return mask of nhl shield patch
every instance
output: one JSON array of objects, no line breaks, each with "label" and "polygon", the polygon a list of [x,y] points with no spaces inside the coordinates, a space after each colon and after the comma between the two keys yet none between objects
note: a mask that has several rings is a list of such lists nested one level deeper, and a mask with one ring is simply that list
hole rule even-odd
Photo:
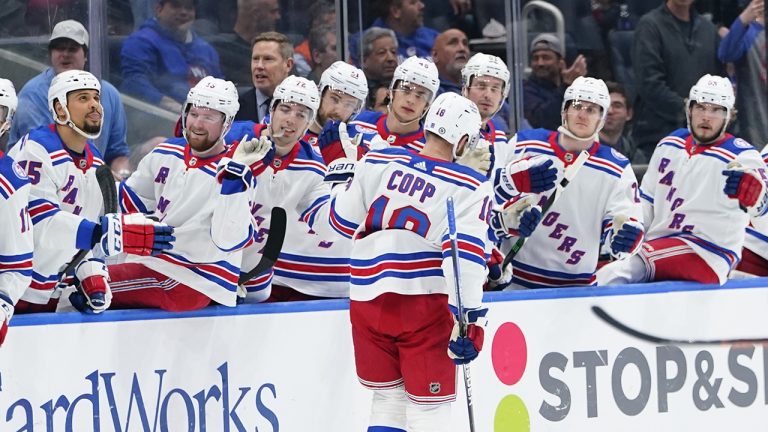
[{"label": "nhl shield patch", "polygon": [[432,394],[437,394],[440,392],[441,388],[441,384],[438,382],[434,382],[429,384],[429,392]]}]

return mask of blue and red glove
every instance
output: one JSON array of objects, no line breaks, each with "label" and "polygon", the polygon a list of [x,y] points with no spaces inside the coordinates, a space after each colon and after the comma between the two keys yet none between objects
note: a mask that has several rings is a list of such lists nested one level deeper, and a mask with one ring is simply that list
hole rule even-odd
[{"label": "blue and red glove", "polygon": [[[554,188],[557,178],[557,170],[553,165],[552,160],[542,156],[537,156],[530,158],[523,158],[509,163],[505,168],[506,177],[514,184],[514,191],[520,193],[540,193]],[[509,183],[500,183],[507,186],[506,189],[511,189]]]},{"label": "blue and red glove", "polygon": [[7,334],[9,321],[10,321],[13,315],[14,311],[14,306],[12,302],[10,297],[6,296],[4,293],[0,293],[0,320],[2,320],[2,323],[0,323],[0,347],[4,341]]},{"label": "blue and red glove", "polygon": [[94,231],[94,237],[93,246],[98,245],[103,256],[113,256],[124,252],[136,255],[157,255],[173,247],[172,242],[176,239],[173,235],[173,228],[167,225],[149,218],[141,213],[119,214],[111,213],[101,217],[99,226]]},{"label": "blue and red glove", "polygon": [[112,296],[108,281],[108,275],[107,268],[103,260],[91,258],[81,262],[76,268],[75,272],[76,280],[75,285],[78,290],[70,294],[69,299],[72,305],[81,312],[89,314],[100,313],[109,308]]},{"label": "blue and red glove", "polygon": [[512,266],[507,266],[506,270],[502,268],[504,256],[497,247],[493,247],[490,259],[486,263],[488,270],[486,289],[490,291],[500,291],[507,287],[511,282],[513,274]]},{"label": "blue and red glove", "polygon": [[722,170],[722,174],[726,176],[726,183],[724,187],[724,193],[730,198],[738,200],[741,208],[752,216],[759,216],[764,215],[768,206],[768,194],[765,177],[762,179],[757,176],[763,176],[766,174],[760,170],[746,170],[732,163],[728,166],[735,169]]},{"label": "blue and red glove", "polygon": [[359,145],[360,138],[356,137],[351,141],[356,141],[357,152],[356,159],[349,156],[345,151],[342,139],[349,139],[348,134],[346,137],[340,134],[340,127],[347,126],[342,122],[329,120],[325,125],[318,137],[318,145],[325,164],[329,165],[334,161],[340,158],[348,158],[356,161],[362,158],[365,153],[369,150],[365,145]]},{"label": "blue and red glove", "polygon": [[614,233],[610,243],[612,256],[617,259],[621,258],[621,254],[634,254],[639,248],[644,236],[644,230],[642,225],[636,220],[623,217],[618,217],[614,219]]},{"label": "blue and red glove", "polygon": [[465,336],[461,336],[461,327],[457,318],[457,311],[455,307],[449,305],[454,318],[454,325],[448,346],[448,355],[456,365],[466,364],[474,360],[482,349],[484,341],[484,327],[487,321],[485,317],[488,311],[488,308],[466,309],[464,311],[466,326],[466,331]]},{"label": "blue and red glove", "polygon": [[252,170],[246,165],[235,161],[229,158],[225,157],[218,162],[217,169],[217,180],[221,185],[221,195],[231,195],[245,191],[255,185]]}]

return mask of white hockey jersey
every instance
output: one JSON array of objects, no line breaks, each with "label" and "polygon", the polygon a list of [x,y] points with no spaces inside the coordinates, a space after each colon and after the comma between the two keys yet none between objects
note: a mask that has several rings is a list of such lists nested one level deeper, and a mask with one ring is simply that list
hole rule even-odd
[{"label": "white hockey jersey", "polygon": [[31,303],[46,304],[52,296],[57,283],[57,274],[80,249],[90,249],[92,236],[98,217],[103,214],[103,199],[95,174],[96,168],[104,164],[102,156],[89,140],[83,154],[79,155],[67,149],[53,124],[34,129],[26,135],[11,149],[10,154],[26,171],[31,183],[29,209],[34,228],[34,253],[32,281],[29,289],[24,292],[22,299]]},{"label": "white hockey jersey", "polygon": [[0,151],[0,297],[11,304],[15,304],[30,285],[33,271],[33,231],[32,223],[28,210],[30,183],[23,169],[9,156],[5,156]]},{"label": "white hockey jersey", "polygon": [[123,212],[140,212],[156,216],[161,221],[173,227],[176,239],[171,250],[156,256],[126,256],[126,262],[142,264],[200,292],[222,305],[235,306],[238,277],[240,273],[243,250],[252,243],[258,227],[250,212],[251,205],[258,187],[253,186],[243,192],[227,193],[216,180],[216,166],[225,153],[208,158],[194,157],[184,138],[173,138],[156,146],[152,152],[143,158],[136,170],[129,178],[120,184],[119,200]]},{"label": "white hockey jersey", "polygon": [[362,145],[372,150],[378,150],[390,147],[402,147],[417,153],[424,147],[425,139],[422,126],[415,132],[407,135],[403,135],[392,133],[387,129],[386,122],[387,115],[379,112],[367,111],[362,111],[354,120],[350,122],[350,137],[354,137],[356,133],[363,133]]},{"label": "white hockey jersey", "polygon": [[450,304],[456,304],[447,220],[446,198],[454,197],[458,235],[463,305],[469,309],[481,306],[482,289],[486,276],[486,260],[490,252],[490,245],[487,240],[488,216],[493,201],[490,182],[472,169],[457,164],[423,157],[401,148],[391,148],[369,152],[356,166],[354,177],[345,190],[339,191],[331,201],[331,225],[343,235],[354,239],[350,262],[351,270],[350,300],[369,301],[384,293],[391,292],[406,295],[429,294],[448,294]]},{"label": "white hockey jersey", "polygon": [[[330,186],[324,182],[326,168],[321,158],[306,141],[300,141],[287,156],[275,158],[268,168],[258,176],[258,188],[251,212],[260,223],[260,232],[256,235],[254,245],[245,250],[243,264],[244,271],[254,268],[261,258],[261,251],[269,233],[269,219],[272,208],[276,206],[286,209],[288,221],[282,250],[273,270],[258,276],[245,284],[249,302],[263,301],[270,296],[272,282],[289,287],[309,295],[324,297],[347,297],[349,289],[349,257],[351,242],[331,229],[327,222]],[[259,136],[266,125],[251,125],[254,136]]]},{"label": "white hockey jersey", "polygon": [[[590,157],[544,217],[512,262],[513,268],[513,279],[510,289],[595,285],[595,272],[602,242],[606,233],[612,229],[614,217],[622,215],[637,220],[642,220],[642,209],[638,195],[637,181],[628,159],[612,148],[600,145],[596,140],[589,149]],[[558,183],[562,177],[564,167],[570,164],[578,155],[564,150],[558,142],[559,133],[543,129],[520,131],[512,141],[516,142],[514,158],[543,155],[553,160],[558,170]],[[516,239],[504,241],[501,249],[506,253]],[[541,205],[552,191],[548,191],[538,195]],[[497,193],[496,200],[501,205],[506,199]]]},{"label": "white hockey jersey", "polygon": [[[752,218],[750,224],[746,229],[746,234],[744,247],[750,250],[763,258],[768,260],[768,217],[766,216]],[[763,148],[761,155],[765,164],[768,165],[768,146]]]},{"label": "white hockey jersey", "polygon": [[706,261],[717,275],[721,284],[726,281],[728,273],[740,259],[749,217],[739,206],[738,200],[729,198],[724,192],[726,177],[721,173],[731,161],[737,161],[746,168],[765,169],[765,165],[760,155],[750,143],[730,135],[711,145],[696,145],[687,129],[678,129],[661,140],[656,146],[641,186],[647,240],[665,237],[676,237],[686,242],[700,256]]}]

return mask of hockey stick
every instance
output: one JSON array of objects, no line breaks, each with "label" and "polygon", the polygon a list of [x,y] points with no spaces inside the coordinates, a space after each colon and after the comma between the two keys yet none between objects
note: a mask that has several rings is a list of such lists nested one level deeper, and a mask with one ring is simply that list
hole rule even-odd
[{"label": "hockey stick", "polygon": [[[564,170],[563,177],[556,187],[555,191],[551,194],[542,206],[542,217],[546,215],[549,210],[563,192],[563,191],[573,179],[589,157],[589,152],[583,149],[580,154],[569,167]],[[523,246],[527,240],[527,237],[520,237],[512,247],[505,257],[502,264],[502,271],[508,266]]]},{"label": "hockey stick", "polygon": [[[454,204],[453,197],[448,197],[446,202],[450,244],[454,277],[454,282],[456,294],[457,319],[459,324],[459,332],[461,337],[466,337],[467,333],[467,326],[462,303],[460,284],[460,275],[457,234]],[[475,432],[475,427],[472,395],[470,370],[468,364],[463,364],[463,373],[467,402],[467,406],[470,428],[470,432]]]},{"label": "hockey stick", "polygon": [[768,338],[748,338],[726,339],[675,339],[656,336],[634,329],[619,321],[609,314],[599,306],[591,306],[592,312],[609,325],[622,332],[633,337],[649,342],[661,345],[720,345],[743,344],[764,344],[768,343]]},{"label": "hockey stick", "polygon": [[277,261],[282,248],[286,230],[287,219],[285,210],[280,207],[273,207],[271,212],[269,234],[268,232],[267,240],[262,252],[262,257],[255,267],[246,273],[241,273],[238,281],[238,285],[242,285],[254,277],[262,273],[273,266]]},{"label": "hockey stick", "polygon": [[[112,173],[110,165],[100,165],[96,170],[95,174],[101,193],[104,206],[104,214],[117,213],[117,192],[115,186],[115,179]],[[63,282],[67,274],[73,270],[86,256],[90,249],[84,249],[77,252],[72,259],[62,271],[58,275],[58,281],[57,285]]]}]

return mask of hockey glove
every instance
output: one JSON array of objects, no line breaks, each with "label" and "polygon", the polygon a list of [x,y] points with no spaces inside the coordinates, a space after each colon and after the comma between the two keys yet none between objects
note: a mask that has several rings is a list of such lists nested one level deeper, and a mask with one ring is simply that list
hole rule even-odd
[{"label": "hockey glove", "polygon": [[504,204],[501,211],[493,211],[490,222],[490,226],[499,240],[516,236],[527,237],[531,235],[542,218],[541,208],[535,204],[535,197],[531,195],[526,196],[518,196],[510,200]]},{"label": "hockey glove", "polygon": [[110,213],[100,218],[100,229],[94,230],[95,241],[92,243],[99,246],[99,251],[105,256],[113,256],[124,252],[136,255],[158,255],[164,251],[172,248],[172,242],[176,239],[173,235],[173,228],[167,225],[151,219],[140,213],[120,214]]},{"label": "hockey glove", "polygon": [[611,256],[615,259],[622,259],[626,254],[631,255],[635,254],[639,249],[644,236],[644,228],[637,220],[630,219],[625,216],[616,216],[613,222],[613,235],[611,241]]},{"label": "hockey glove", "polygon": [[543,156],[536,156],[532,158],[525,158],[514,161],[510,163],[504,168],[496,172],[496,177],[494,182],[497,195],[507,200],[520,193],[539,193],[554,188],[557,178],[557,170],[553,165],[553,161]]},{"label": "hockey glove", "polygon": [[487,289],[491,291],[497,291],[502,290],[508,286],[512,279],[513,273],[512,266],[507,266],[505,270],[502,267],[504,256],[495,246],[492,250],[491,258],[487,263],[488,270],[487,285]]},{"label": "hockey glove", "polygon": [[248,166],[226,157],[219,160],[217,167],[217,179],[221,186],[221,195],[231,195],[245,191],[249,188],[255,186],[252,173]]},{"label": "hockey glove", "polygon": [[367,151],[367,147],[360,145],[364,136],[360,133],[356,134],[354,138],[349,138],[347,123],[336,121],[328,121],[318,137],[318,145],[325,164],[330,166],[332,162],[340,158],[347,158],[354,161],[359,160]]},{"label": "hockey glove", "polygon": [[108,282],[108,275],[107,268],[103,260],[91,258],[81,262],[76,268],[75,275],[77,280],[75,284],[77,291],[70,294],[69,299],[72,305],[81,312],[89,314],[100,313],[109,308],[111,302],[112,294]]},{"label": "hockey glove", "polygon": [[454,324],[450,339],[448,346],[448,355],[456,365],[466,364],[474,360],[482,349],[484,340],[484,328],[487,321],[485,317],[489,309],[485,308],[481,308],[468,310],[464,310],[466,327],[466,331],[463,333],[457,317],[457,310],[453,306],[449,306],[454,318]]},{"label": "hockey glove", "polygon": [[745,169],[737,162],[731,162],[727,167],[732,169],[722,171],[722,174],[726,176],[726,183],[724,189],[724,193],[730,198],[738,200],[741,208],[751,216],[760,216],[766,213],[768,206],[768,192],[766,186],[766,179],[764,170]]},{"label": "hockey glove", "polygon": [[492,166],[493,154],[490,147],[490,142],[481,139],[477,146],[473,149],[465,149],[464,153],[457,159],[457,163],[468,167],[478,172],[482,175],[488,177],[491,166]]},{"label": "hockey glove", "polygon": [[14,312],[14,306],[10,298],[0,292],[0,319],[2,322],[0,325],[0,347],[3,344],[8,330],[8,326]]},{"label": "hockey glove", "polygon": [[342,158],[337,159],[329,164],[325,178],[325,182],[329,183],[332,186],[338,184],[345,183],[354,176],[354,174],[356,163],[352,160],[343,156]]},{"label": "hockey glove", "polygon": [[235,149],[232,159],[239,163],[250,167],[253,175],[257,176],[270,166],[275,156],[275,148],[271,139],[267,136],[262,136],[259,138],[248,139],[248,135],[244,135]]}]

